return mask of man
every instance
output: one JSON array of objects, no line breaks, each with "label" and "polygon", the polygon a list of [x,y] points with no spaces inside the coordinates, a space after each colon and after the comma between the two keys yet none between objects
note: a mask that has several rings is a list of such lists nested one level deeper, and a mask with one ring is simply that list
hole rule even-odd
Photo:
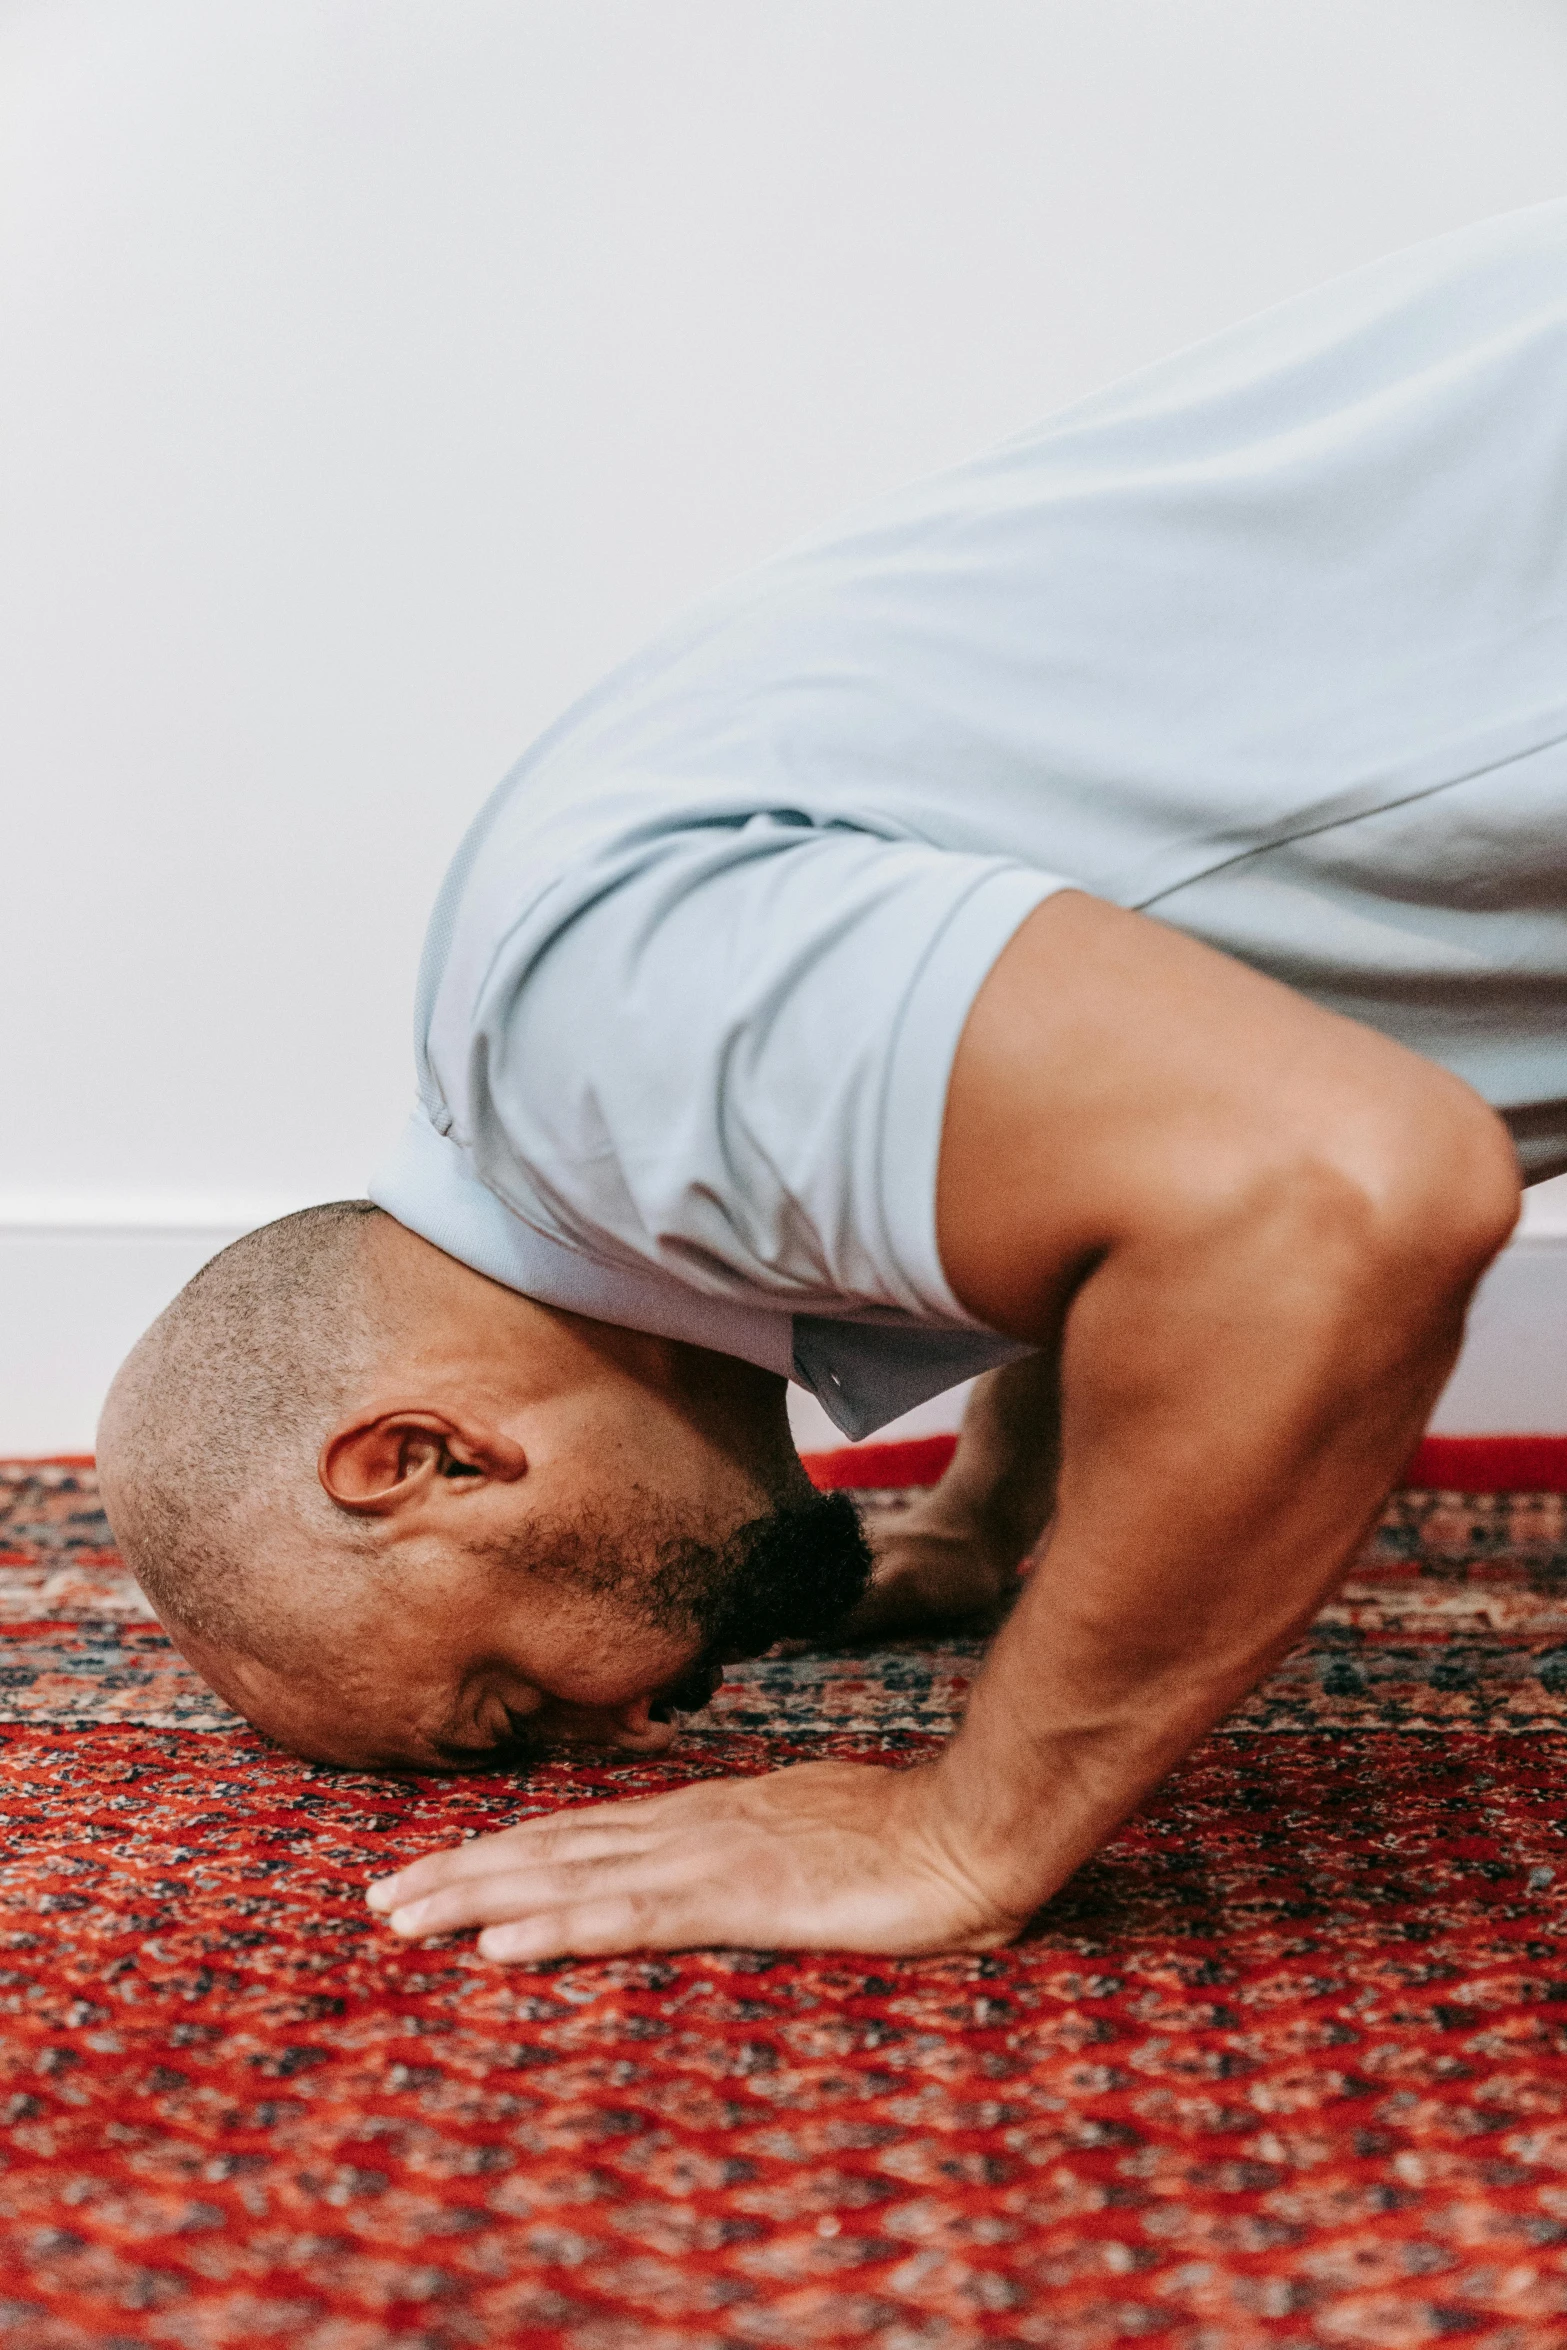
[{"label": "man", "polygon": [[[371,1198],[286,1220],[217,1259],[145,1338],[115,1383],[99,1442],[112,1521],[172,1634],[216,1686],[275,1737],[328,1760],[433,1769],[572,1735],[652,1750],[728,1659],[781,1636],[988,1606],[1050,1528],[949,1748],[916,1769],[823,1764],[540,1820],[417,1863],[370,1896],[408,1936],[476,1925],[498,1959],[709,1942],[923,1951],[1004,1941],[1301,1631],[1372,1522],[1454,1361],[1469,1295],[1516,1220],[1518,1184],[1567,1166],[1567,205],[1551,204],[1402,253],[1137,375],[984,458],[874,505],[714,597],[565,716],[509,777],[471,830],[437,906],[420,993],[421,1105]],[[953,1471],[866,1576],[852,1513],[805,1487],[783,1414],[792,1375],[854,1436],[982,1371]]]}]

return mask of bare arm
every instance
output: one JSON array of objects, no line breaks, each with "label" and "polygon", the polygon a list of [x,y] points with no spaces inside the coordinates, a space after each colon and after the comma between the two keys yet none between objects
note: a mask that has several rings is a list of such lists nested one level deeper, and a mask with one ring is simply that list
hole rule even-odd
[{"label": "bare arm", "polygon": [[830,1763],[557,1817],[418,1863],[376,1897],[408,1934],[488,1923],[482,1948],[500,1958],[710,1941],[918,1950],[1006,1940],[1189,1745],[1294,1638],[1344,1567],[1412,1445],[1457,1353],[1468,1295],[1517,1215],[1516,1171],[1505,1130],[1468,1088],[1398,1047],[1151,921],[1070,892],[1039,907],[996,963],[965,1025],[947,1102],[938,1197],[938,1243],[953,1290],[984,1323],[1061,1356],[1060,1499],[1047,1553],[992,1651],[962,1728],[936,1763],[901,1772]]},{"label": "bare arm", "polygon": [[[1001,959],[969,1022],[950,1094],[937,1223],[948,1277],[971,1311],[1023,1337],[1062,1327],[1062,1475],[1050,1549],[994,1648],[965,1724],[936,1773],[955,1845],[1007,1905],[1030,1909],[1296,1636],[1345,1566],[1417,1437],[1457,1352],[1468,1295],[1517,1215],[1516,1173],[1500,1123],[1446,1074],[1165,929],[1080,898],[1049,904]],[[1070,1003],[1051,984],[1063,955],[1075,974]]]}]

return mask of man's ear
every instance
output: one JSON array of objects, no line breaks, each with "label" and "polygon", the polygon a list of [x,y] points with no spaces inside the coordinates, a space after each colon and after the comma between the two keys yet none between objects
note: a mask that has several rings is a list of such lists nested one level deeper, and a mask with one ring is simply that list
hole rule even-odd
[{"label": "man's ear", "polygon": [[324,1441],[318,1460],[318,1478],[326,1494],[342,1508],[365,1514],[389,1515],[426,1493],[440,1480],[460,1480],[464,1485],[491,1482],[512,1483],[526,1473],[529,1462],[521,1444],[485,1422],[415,1407],[361,1413],[339,1424]]}]

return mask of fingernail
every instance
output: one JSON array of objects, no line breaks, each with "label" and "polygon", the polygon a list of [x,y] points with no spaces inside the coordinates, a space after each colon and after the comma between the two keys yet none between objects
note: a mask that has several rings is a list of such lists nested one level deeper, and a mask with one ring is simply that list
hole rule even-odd
[{"label": "fingernail", "polygon": [[477,1948],[481,1956],[502,1960],[527,1956],[526,1937],[514,1928],[500,1927],[485,1930],[478,1938]]},{"label": "fingernail", "polygon": [[393,1930],[401,1934],[411,1934],[419,1931],[420,1921],[424,1913],[424,1904],[414,1903],[392,1910],[388,1921]]},{"label": "fingernail", "polygon": [[394,1906],[393,1886],[396,1880],[384,1880],[372,1883],[367,1889],[365,1897],[368,1905],[373,1909],[383,1911]]}]

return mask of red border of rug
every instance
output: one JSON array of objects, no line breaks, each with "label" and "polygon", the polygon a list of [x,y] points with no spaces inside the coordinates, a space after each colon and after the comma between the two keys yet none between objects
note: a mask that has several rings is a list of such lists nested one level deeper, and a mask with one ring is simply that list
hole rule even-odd
[{"label": "red border of rug", "polygon": [[1405,1471],[1403,1483],[1416,1488],[1477,1492],[1518,1491],[1567,1492],[1567,1434],[1500,1434],[1496,1435],[1426,1437]]},{"label": "red border of rug", "polygon": [[[1567,1493],[1567,1433],[1431,1437],[1422,1442],[1405,1470],[1403,1483],[1416,1488],[1472,1492],[1521,1491]],[[936,1482],[952,1457],[955,1439],[948,1434],[899,1442],[869,1443],[803,1456],[812,1481],[822,1490],[926,1485]]]}]

